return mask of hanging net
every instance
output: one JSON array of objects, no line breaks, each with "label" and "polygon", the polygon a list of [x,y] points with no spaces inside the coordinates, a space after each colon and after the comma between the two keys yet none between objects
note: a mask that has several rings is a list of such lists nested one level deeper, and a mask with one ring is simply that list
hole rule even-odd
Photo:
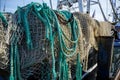
[{"label": "hanging net", "polygon": [[[97,46],[97,42],[95,37],[103,35],[104,36],[109,35],[109,33],[110,27],[107,31],[109,32],[103,31],[106,33],[101,34],[97,32],[102,31],[103,27],[100,27],[107,25],[107,23],[103,24],[96,21],[84,14],[79,13],[75,13],[71,14],[70,12],[66,11],[59,11],[50,9],[44,2],[43,5],[36,3],[32,3],[22,7],[18,7],[18,8],[11,20],[13,20],[13,25],[10,21],[6,20],[8,21],[8,26],[7,31],[6,33],[3,26],[7,27],[1,22],[6,22],[4,18],[2,17],[1,16],[0,27],[1,31],[0,32],[0,43],[2,46],[0,45],[0,49],[2,53],[0,54],[0,58],[2,62],[2,63],[2,65],[0,61],[0,68],[6,68],[3,66],[10,66],[10,80],[58,80],[56,79],[63,80],[71,80],[69,79],[81,80],[82,72],[82,70],[86,71],[92,66],[96,63],[96,57],[92,57],[91,61],[95,59],[94,64],[90,64],[90,60],[88,61],[89,57],[90,59],[90,54],[93,55],[92,52],[97,53],[98,48]],[[3,60],[2,58],[2,54],[5,56]],[[8,43],[9,47],[8,49],[7,45]],[[4,36],[6,34],[7,38]],[[4,62],[5,65],[3,65]],[[9,62],[10,64],[7,63]]]},{"label": "hanging net", "polygon": [[[7,69],[10,73],[10,80],[58,80],[56,79],[63,80],[71,80],[69,79],[81,80],[82,72],[83,71],[81,70],[86,71],[97,62],[96,56],[91,58],[90,56],[95,55],[97,54],[91,54],[93,53],[97,53],[98,47],[96,37],[101,36],[111,36],[110,32],[111,28],[107,29],[107,31],[102,29],[107,28],[112,25],[108,25],[108,23],[100,22],[94,20],[87,15],[79,13],[75,13],[71,14],[70,12],[66,11],[59,11],[50,9],[44,2],[43,5],[36,3],[32,3],[22,7],[18,7],[17,11],[15,12],[14,16],[5,14],[7,20],[5,20],[5,19],[1,13],[0,14],[0,68],[5,69],[6,67],[10,67]],[[102,27],[105,26],[107,27]],[[87,60],[90,59],[89,61]]]},{"label": "hanging net", "polygon": [[[49,40],[46,39],[45,34],[46,34],[45,31],[45,27],[43,23],[34,15],[32,13],[32,9],[27,16],[29,24],[31,37],[33,46],[33,49],[29,50],[27,49],[26,38],[25,33],[20,33],[23,35],[20,35],[22,38],[19,45],[18,44],[19,48],[20,57],[20,62],[21,68],[22,78],[26,79],[32,76],[33,77],[37,79],[41,80],[43,79],[48,80],[47,77],[49,76],[50,78],[51,73],[50,75],[51,67],[50,65],[51,61],[51,56],[50,51],[51,53],[50,47]],[[23,25],[22,25],[18,27],[23,27]]]},{"label": "hanging net", "polygon": [[[77,24],[77,22],[72,14],[66,11],[56,11],[52,10],[44,3],[41,5],[37,3],[31,3],[26,6],[21,8],[19,7],[15,14],[14,19],[14,25],[15,29],[10,40],[10,50],[11,53],[10,58],[10,80],[18,79],[27,80],[52,80],[50,79],[57,80],[57,79],[64,80],[68,80],[74,78],[76,78],[76,80],[80,80],[81,79],[81,75],[82,67],[80,63],[80,55],[77,47],[80,34],[79,28]],[[74,64],[75,68],[73,73],[72,66]],[[71,75],[72,72],[73,78]]]},{"label": "hanging net", "polygon": [[9,45],[8,47],[9,43],[9,40],[8,42],[10,34],[9,35],[9,30],[8,26],[9,28],[8,24],[11,25],[12,18],[12,14],[6,13],[2,14],[1,12],[0,15],[0,68],[2,69],[6,69],[8,67],[9,57]]}]

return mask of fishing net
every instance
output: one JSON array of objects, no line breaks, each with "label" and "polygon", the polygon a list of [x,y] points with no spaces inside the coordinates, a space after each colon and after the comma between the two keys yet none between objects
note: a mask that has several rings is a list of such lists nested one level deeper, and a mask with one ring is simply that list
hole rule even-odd
[{"label": "fishing net", "polygon": [[[93,19],[86,14],[81,14],[83,13],[74,12],[76,13],[73,13],[77,20],[80,28],[81,29],[80,31],[82,32],[80,36],[81,36],[79,42],[78,40],[79,44],[78,42],[80,48],[79,49],[78,51],[80,51],[81,59],[83,67],[84,72],[85,71],[97,62],[97,53],[96,55],[98,48],[98,43],[99,41],[97,37],[100,36],[112,36],[112,31],[111,31],[113,27],[112,26],[110,23],[106,22],[98,22],[98,21]],[[93,60],[95,61],[92,61]]]},{"label": "fishing net", "polygon": [[99,22],[100,24],[100,26],[98,26],[99,34],[98,32],[99,36],[112,36],[112,28],[113,28],[111,24],[107,22]]},{"label": "fishing net", "polygon": [[[41,5],[37,3],[31,3],[24,7],[18,9],[14,15],[13,22],[13,24],[9,24],[9,26],[8,30],[4,35],[8,34],[7,35],[7,39],[2,36],[3,42],[6,41],[5,43],[10,44],[9,48],[10,54],[10,61],[9,61],[7,55],[8,57],[9,52],[3,55],[7,57],[7,62],[11,63],[10,64],[10,80],[16,79],[29,80],[45,80],[58,79],[63,80],[74,79],[78,80],[81,79],[81,73],[82,69],[81,68],[81,64],[84,71],[85,71],[89,68],[96,63],[96,57],[91,58],[90,56],[94,55],[91,53],[97,53],[96,50],[98,49],[97,46],[97,42],[95,37],[100,35],[101,36],[98,32],[99,32],[99,29],[104,29],[104,27],[100,28],[97,27],[100,26],[107,26],[107,22],[106,25],[102,24],[97,21],[94,20],[87,15],[79,13],[73,13],[73,15],[70,13],[66,11],[56,11],[52,10],[45,5]],[[0,34],[1,36],[4,32],[4,30],[2,30]],[[107,33],[103,33],[107,35],[109,35]],[[2,46],[0,49],[4,50],[2,48]],[[92,62],[94,64],[89,64]],[[90,59],[89,61],[87,60]]]},{"label": "fishing net", "polygon": [[[28,5],[22,8],[20,8],[16,11],[14,24],[16,24],[14,33],[13,34],[17,35],[11,38],[18,37],[18,42],[17,42],[19,57],[20,55],[20,70],[21,76],[23,80],[29,80],[33,79],[40,80],[49,80],[54,78],[56,75],[59,80],[60,78],[63,80],[70,78],[68,79],[79,79],[81,76],[79,71],[81,71],[80,68],[81,66],[79,60],[81,61],[83,69],[85,72],[88,68],[88,58],[91,47],[94,47],[95,42],[92,45],[91,34],[94,41],[95,41],[94,35],[94,31],[92,34],[91,30],[95,31],[94,30],[94,29],[89,26],[95,26],[91,23],[94,23],[94,20],[93,20],[86,15],[79,13],[74,13],[75,18],[75,22],[71,14],[65,11],[52,11],[46,7],[42,10],[41,6],[37,3],[36,6],[41,8],[35,8],[35,6],[34,5],[30,6]],[[54,54],[52,53],[51,40],[53,40],[53,39],[51,39],[49,34],[51,33],[49,26],[53,27],[52,28],[52,32],[54,36],[54,41],[53,43],[54,47]],[[71,39],[75,40],[78,36],[77,45],[75,41],[70,41]],[[67,56],[62,56],[61,48],[62,48],[65,53],[63,54]],[[70,54],[70,52],[76,50],[76,53],[72,54]],[[60,43],[60,36],[64,42]],[[10,43],[14,42],[15,43],[16,42],[12,39],[11,39]],[[44,17],[48,22],[45,22],[43,18],[40,17]],[[73,26],[77,25],[76,24],[79,26],[78,28]],[[65,46],[61,47],[60,47],[61,44]],[[55,27],[55,25],[60,27]],[[80,34],[81,35],[77,36],[76,35]],[[63,34],[61,37],[61,33]],[[77,46],[77,47],[74,46],[78,45]],[[55,69],[56,73],[54,71]],[[38,10],[37,12],[35,11]],[[58,32],[61,31],[60,33]],[[70,48],[72,49],[67,49]],[[77,54],[80,53],[79,55]],[[15,68],[14,66],[13,69]],[[75,74],[78,73],[77,75]]]},{"label": "fishing net", "polygon": [[77,19],[78,18],[80,22],[80,26],[82,30],[83,35],[85,38],[86,42],[89,42],[90,36],[89,32],[90,34],[90,26],[89,28],[91,20],[90,17],[87,17],[89,16],[81,13],[76,13],[78,12],[74,13],[73,13],[76,17],[77,15]]},{"label": "fishing net", "polygon": [[26,44],[25,38],[25,34],[22,35],[23,39],[21,39],[21,42],[19,46],[18,44],[19,48],[20,57],[21,67],[22,78],[25,79],[29,78],[31,76],[39,80],[45,79],[46,80],[48,79],[44,78],[50,75],[50,73],[49,75],[51,67],[50,66],[51,61],[50,61],[51,56],[50,51],[51,53],[50,49],[50,45],[49,42],[45,37],[45,27],[41,21],[40,20],[39,21],[37,17],[30,12],[28,15],[28,20],[30,27],[31,38],[33,42],[33,50],[28,50]]},{"label": "fishing net", "polygon": [[[33,79],[40,80],[49,80],[54,78],[55,74],[59,80],[60,77],[62,80],[66,78],[68,79],[69,78],[67,73],[69,72],[69,76],[71,72],[71,68],[67,70],[67,62],[71,60],[71,59],[76,63],[73,64],[77,65],[76,60],[78,61],[78,65],[76,66],[80,67],[81,66],[78,58],[76,53],[76,58],[72,59],[66,58],[64,57],[66,56],[59,58],[61,56],[60,49],[59,45],[60,46],[58,33],[55,32],[57,31],[54,25],[61,26],[61,29],[67,37],[71,39],[72,37],[74,40],[74,36],[70,36],[72,35],[72,31],[70,26],[73,26],[70,24],[64,24],[60,23],[60,25],[56,24],[56,20],[50,20],[50,25],[52,25],[53,29],[53,33],[56,33],[54,37],[55,37],[55,39],[53,43],[54,47],[54,55],[53,55],[51,47],[51,40],[49,40],[50,35],[48,35],[48,34],[52,33],[46,30],[50,28],[46,28],[46,24],[48,24],[49,23],[44,23],[44,20],[40,20],[40,16],[37,16],[34,10],[34,5],[32,6],[27,5],[27,6],[18,9],[15,14],[15,19],[16,29],[13,34],[17,35],[19,37],[18,40],[17,47],[18,45],[18,51],[20,58],[20,70],[21,76],[23,80],[29,80]],[[65,36],[63,39],[67,45],[65,46],[69,47],[73,47],[74,46],[73,42],[72,45],[69,41],[65,40]],[[26,18],[25,23],[24,21],[24,16],[20,16],[23,15],[22,12],[27,12],[28,8],[29,10],[29,11],[25,18]],[[58,13],[62,15],[63,16],[68,15],[64,13],[66,13],[70,14],[67,12],[63,13],[63,14],[56,11],[53,12],[53,15],[54,15]],[[42,13],[42,10],[38,13],[43,16],[41,17],[46,17],[46,15]],[[53,17],[54,18],[53,16],[50,16],[50,14],[46,12],[48,17],[49,18]],[[28,26],[29,24],[29,29],[24,25],[26,22]],[[64,49],[66,53],[66,55],[69,55],[69,52],[68,52]],[[15,42],[13,41],[15,40],[11,39],[10,43]],[[26,43],[27,40],[32,42],[29,43]],[[81,71],[79,67],[77,71],[77,72]],[[11,76],[13,76],[14,70],[12,74],[11,72]],[[59,65],[62,64],[60,69]],[[67,76],[63,76],[62,74],[64,74]],[[62,60],[64,62],[59,62]],[[11,80],[12,80],[13,77],[11,77]],[[12,69],[11,67],[11,71],[12,73]],[[70,17],[66,18],[69,19]],[[15,67],[14,65],[13,70]],[[80,73],[76,74],[79,75]],[[80,76],[76,77],[79,78]],[[55,16],[58,17],[58,15]],[[74,26],[76,24],[75,22]],[[15,63],[12,64],[15,65]],[[54,71],[55,69],[56,73]],[[58,72],[61,71],[61,73]],[[22,21],[23,19],[23,22],[20,21]],[[13,38],[16,36],[12,37]],[[54,61],[55,58],[55,63]],[[75,77],[75,72],[74,75]],[[62,78],[62,75],[63,77],[63,79]],[[78,28],[77,30],[79,30]],[[53,74],[54,76],[52,76]],[[44,13],[44,10],[43,11]],[[65,17],[64,18],[65,20]],[[27,31],[29,32],[26,32]],[[31,37],[28,37],[29,36]],[[62,66],[63,65],[65,66]],[[76,68],[77,70],[77,67]],[[64,69],[66,70],[63,70]],[[67,72],[64,72],[65,71]]]},{"label": "fishing net", "polygon": [[96,31],[95,26],[95,21],[90,17],[86,14],[84,14],[76,12],[77,13],[73,13],[76,18],[78,22],[79,27],[81,32],[80,39],[78,42],[80,43],[78,43],[79,45],[79,50],[77,51],[80,51],[81,59],[83,67],[83,70],[86,71],[87,71],[89,64],[88,60],[90,55],[90,54],[95,53],[95,56],[97,52],[91,51],[91,49],[98,50],[97,44],[95,36]]},{"label": "fishing net", "polygon": [[[8,13],[3,13],[5,14],[0,13],[0,68],[2,69],[6,69],[4,68],[8,67],[9,59],[9,36],[10,36],[9,32],[10,28],[8,27],[11,25],[12,18],[12,14]],[[7,25],[9,24],[9,26]]]}]

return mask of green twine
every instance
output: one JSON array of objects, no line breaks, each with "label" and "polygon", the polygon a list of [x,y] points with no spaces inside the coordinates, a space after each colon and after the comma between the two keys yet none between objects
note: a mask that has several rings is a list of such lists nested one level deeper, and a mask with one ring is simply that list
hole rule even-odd
[{"label": "green twine", "polygon": [[0,11],[0,18],[4,24],[4,27],[7,28],[8,24],[6,19]]},{"label": "green twine", "polygon": [[13,63],[14,67],[14,76],[15,80],[17,80],[17,76],[16,73],[17,75],[16,68],[17,70],[16,65],[16,60],[17,58],[16,57],[17,53],[16,55],[17,51],[16,53],[17,49],[16,51],[16,45],[13,45],[14,55],[13,54],[14,60],[13,59],[14,65]]},{"label": "green twine", "polygon": [[[47,11],[49,11],[49,7],[47,7],[47,6],[44,2],[43,5],[42,10],[41,8],[39,12],[36,8],[36,5],[34,5],[34,8],[36,9],[34,9],[37,17],[43,22],[46,27],[46,32],[47,30],[46,34],[46,38],[51,41],[50,42],[51,47],[50,45],[52,56],[52,67],[53,65],[52,70],[53,76],[53,80],[56,80],[57,74],[56,76],[55,65],[55,61],[54,48],[54,35],[56,34],[53,34],[52,25],[50,24],[50,20],[47,14],[48,13],[52,13]],[[42,14],[43,12],[44,16],[42,18]],[[42,13],[39,13],[40,12]],[[46,25],[46,23],[47,23],[47,24]]]},{"label": "green twine", "polygon": [[63,67],[62,65],[63,69],[63,72],[62,70],[63,74],[63,79],[61,80],[68,80],[68,74],[69,76],[68,71],[68,64],[67,64],[65,56],[63,58]]},{"label": "green twine", "polygon": [[66,61],[66,56],[61,53],[63,52],[60,52],[59,59],[60,59],[59,64],[59,80],[69,80],[68,71],[68,65]]},{"label": "green twine", "polygon": [[[62,37],[63,36],[63,32],[58,21],[56,14],[52,11],[54,15],[56,22],[56,24],[58,35],[60,46],[60,48],[62,52],[65,56],[69,57],[73,56],[76,52],[77,44],[79,36],[79,35],[79,31],[75,31],[75,30],[79,30],[77,25],[71,23],[70,21],[70,24],[72,24],[71,27],[72,35],[74,39],[73,40],[74,43],[75,41],[74,45],[75,46],[70,49],[68,48],[67,47]],[[66,53],[63,48],[65,48],[66,52],[67,51],[71,53],[67,54]],[[69,13],[69,16],[71,16],[71,13],[67,12]],[[73,17],[73,22],[75,20]],[[77,27],[77,29],[74,28]],[[76,34],[77,32],[78,32],[78,34]],[[62,12],[61,11],[61,13],[62,13]],[[64,13],[64,15],[65,15],[65,14]],[[71,41],[72,43],[72,40]]]},{"label": "green twine", "polygon": [[10,80],[15,80],[14,77],[14,70],[13,72],[14,68],[13,62],[14,64],[13,59],[13,45],[11,43],[11,47],[10,51],[11,49],[10,56]]},{"label": "green twine", "polygon": [[[56,12],[52,10],[44,3],[42,4],[44,5],[41,5],[37,3],[32,3],[30,4],[25,7],[22,8],[26,8],[26,11],[25,11],[21,8],[20,7],[18,11],[19,13],[19,23],[23,23],[21,24],[24,25],[24,28],[26,36],[26,41],[29,49],[30,48],[31,50],[32,46],[32,41],[30,32],[29,25],[27,18],[27,16],[30,11],[31,10],[33,14],[34,15],[38,17],[40,21],[41,20],[45,26],[46,32],[46,40],[47,38],[50,42],[50,46],[52,55],[52,68],[53,80],[56,80],[57,76],[55,68],[55,62],[54,45],[54,38],[56,33],[58,36],[60,47],[60,51],[59,55],[60,53],[59,60],[59,80],[67,80],[69,79],[68,68],[68,64],[66,60],[67,57],[69,57],[73,56],[76,52],[77,45],[80,33],[79,35],[79,29],[76,21],[71,13],[66,11],[55,11],[57,12],[63,15],[66,21],[67,21],[72,33],[71,35],[72,35],[71,39],[67,38],[67,37],[62,30],[57,17],[55,13]],[[79,59],[79,57],[77,57],[77,61],[76,76],[76,80],[80,80],[81,78],[81,72],[79,71],[82,71],[81,66]],[[19,67],[20,66],[19,62],[19,55],[17,51],[15,51],[16,58],[15,58],[17,62],[16,63],[16,67],[17,71],[15,72],[14,73],[18,73],[17,74],[18,77],[19,75],[19,80],[21,80],[20,77],[21,79],[19,72],[20,74],[20,69]],[[68,41],[74,44],[72,47],[73,48],[68,48],[66,45],[65,41],[64,41],[63,37]],[[12,61],[13,63],[12,58],[12,53],[11,56],[11,71],[13,70]],[[13,77],[13,72],[12,71],[11,73],[11,80],[15,80],[13,78],[15,77]],[[72,18],[72,21],[69,22],[69,19]],[[17,50],[17,44],[15,47],[15,50]],[[67,53],[66,55],[66,51],[69,52],[68,55]],[[67,50],[65,51],[63,50]],[[12,49],[12,46],[11,47]],[[19,65],[19,66],[18,66],[17,65]]]},{"label": "green twine", "polygon": [[19,38],[16,33],[13,33],[12,39],[11,42],[11,46],[9,47],[11,47],[10,51],[11,49],[10,56],[10,80],[21,80],[20,69],[19,55],[18,52],[17,44],[19,40]]},{"label": "green twine", "polygon": [[82,65],[80,63],[80,56],[81,55],[77,54],[77,60],[76,73],[76,80],[82,80]]},{"label": "green twine", "polygon": [[17,77],[18,80],[22,80],[20,72],[20,61],[19,57],[20,59],[18,51],[18,46],[16,44],[16,68],[17,72],[16,70],[17,74],[16,73]]},{"label": "green twine", "polygon": [[29,5],[26,10],[28,11],[21,10],[23,9],[19,7],[18,8],[18,13],[19,17],[18,15],[19,20],[18,18],[20,24],[21,22],[24,27],[24,29],[26,37],[26,41],[28,49],[32,49],[33,47],[31,36],[30,29],[29,28],[29,24],[27,18],[27,16],[30,10],[32,5]]}]

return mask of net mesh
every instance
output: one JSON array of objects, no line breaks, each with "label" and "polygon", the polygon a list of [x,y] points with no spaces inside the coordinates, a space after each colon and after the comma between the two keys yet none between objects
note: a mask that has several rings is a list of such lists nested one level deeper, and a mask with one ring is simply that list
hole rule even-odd
[{"label": "net mesh", "polygon": [[94,24],[93,21],[94,23],[93,19],[88,16],[88,15],[76,12],[77,13],[73,13],[77,20],[79,26],[80,32],[81,36],[80,34],[80,38],[78,42],[79,47],[78,45],[78,50],[76,50],[80,52],[81,61],[83,68],[84,71],[87,71],[88,67],[88,60],[89,52],[91,48],[92,47],[96,49],[95,45],[96,46],[97,46],[94,34],[93,28],[91,27],[95,27],[92,25]]},{"label": "net mesh", "polygon": [[[50,46],[49,42],[45,37],[45,27],[41,21],[40,20],[39,21],[37,17],[30,12],[28,15],[28,21],[29,23],[31,36],[33,44],[33,48],[32,50],[28,50],[26,44],[25,38],[25,34],[23,33],[21,36],[22,38],[19,45],[18,44],[19,48],[20,58],[20,62],[21,68],[22,78],[26,80],[27,78],[28,80],[32,77],[33,79],[33,77],[38,80],[47,80],[48,74],[49,72],[50,74],[51,65],[50,67],[51,61]],[[18,26],[21,27],[23,26]],[[19,32],[18,34],[20,34]]]},{"label": "net mesh", "polygon": [[9,40],[10,32],[9,34],[10,29],[9,25],[10,26],[12,23],[12,14],[10,13],[4,13],[3,16],[6,20],[8,22],[9,26],[6,27],[8,28],[5,27],[6,24],[5,24],[0,17],[0,68],[3,69],[7,68],[8,67],[9,59]]},{"label": "net mesh", "polygon": [[[28,50],[27,46],[26,41],[25,33],[21,30],[23,27],[22,25],[18,25],[17,32],[18,30],[17,34],[22,37],[21,38],[19,42],[18,49],[19,47],[20,59],[21,71],[21,75],[24,80],[30,80],[34,78],[34,79],[41,80],[48,80],[52,78],[51,76],[52,74],[51,70],[52,68],[52,62],[51,55],[50,44],[49,40],[46,39],[45,34],[46,36],[45,28],[44,24],[31,12],[33,11],[30,11],[27,16],[29,24],[31,37],[33,44],[33,48],[32,50]],[[88,59],[89,51],[92,46],[89,42],[90,38],[89,35],[90,29],[88,25],[89,25],[93,26],[90,24],[92,21],[92,19],[87,17],[80,13],[76,13],[75,15],[77,22],[79,26],[80,33],[80,37],[78,41],[78,45],[77,52],[75,53],[80,53],[81,61],[83,68],[83,69],[85,72],[88,68]],[[75,78],[76,68],[76,59],[77,55],[74,55],[74,56],[67,59],[68,62],[69,60],[69,69],[70,67],[69,73],[71,76],[71,78]],[[55,37],[55,43],[54,41],[55,47],[55,51],[54,49],[56,61],[56,71],[58,71],[58,66],[59,64],[57,63],[58,61],[59,46],[59,42],[57,34]],[[69,38],[71,37],[71,32],[69,27],[67,26],[70,26],[63,23],[62,24],[61,18],[58,18],[58,19],[60,23],[62,29],[66,36]],[[66,40],[65,41],[67,47],[70,47],[74,44],[72,44]],[[18,16],[16,13],[16,17],[15,21],[18,17]],[[59,16],[56,12],[57,16],[58,17],[60,17]],[[19,29],[20,27],[21,29]]]},{"label": "net mesh", "polygon": [[[33,48],[32,50],[28,50],[26,42],[25,33],[20,31],[19,26],[20,28],[24,27],[21,25],[16,26],[19,27],[17,29],[18,32],[16,33],[22,37],[19,42],[18,46],[20,55],[21,74],[22,78],[25,80],[30,80],[34,78],[34,79],[41,80],[47,80],[52,79],[51,74],[52,76],[52,71],[51,73],[52,67],[52,62],[51,55],[50,44],[49,40],[46,39],[45,34],[46,36],[45,28],[44,24],[31,12],[33,11],[30,11],[27,16],[29,24],[31,37],[33,44]],[[56,71],[60,70],[58,69],[58,64],[59,66],[58,61],[58,56],[60,55],[58,55],[60,47],[59,49],[59,42],[57,34],[55,37],[55,43],[54,41],[55,47],[55,51],[54,49],[56,61]],[[69,25],[65,25],[61,23],[60,22],[63,31],[67,37],[71,37],[71,32],[69,27],[65,27]],[[75,55],[73,60],[72,58],[67,60],[68,61],[72,60],[71,61],[71,63],[68,65],[71,65],[72,61],[74,61],[73,64],[76,64],[76,57]],[[67,42],[67,47],[71,47],[72,43],[71,45],[69,42],[65,40],[66,44]],[[15,21],[18,17],[18,16],[16,13],[16,17]],[[74,73],[74,78],[75,76],[75,71]],[[77,52],[79,52],[78,50]],[[72,68],[71,69],[72,71]]]},{"label": "net mesh", "polygon": [[[8,25],[13,28],[13,32],[9,28],[9,31],[7,32],[3,32],[5,31],[1,29],[4,28],[0,26],[1,30],[0,35],[1,39],[5,39],[1,41],[1,44],[6,43],[10,43],[9,38],[6,39],[3,35],[10,34],[14,35],[14,31],[18,38],[19,36],[18,48],[20,56],[20,69],[21,75],[23,80],[51,80],[52,78],[52,57],[50,45],[50,41],[47,39],[46,38],[46,34],[47,34],[45,25],[44,25],[32,11],[33,10],[32,7],[29,13],[28,12],[27,18],[30,30],[31,39],[33,44],[33,49],[29,50],[27,47],[26,40],[25,30],[23,26],[23,24],[18,24],[19,20],[19,16],[17,12],[15,14],[14,19],[15,17],[13,25],[11,24]],[[100,35],[99,30],[102,31],[103,28],[104,30],[104,27],[101,28],[101,26],[105,26],[108,24],[106,23],[105,25],[96,21],[84,14],[78,13],[73,13],[76,18],[79,28],[80,32],[80,36],[78,42],[77,52],[75,53],[80,53],[80,57],[83,69],[85,71],[88,69],[89,65],[88,63],[89,53],[93,53],[91,52],[90,51],[91,47],[95,48],[97,51],[97,45],[95,37],[98,36],[101,36],[102,34]],[[76,62],[77,54],[75,54],[75,55],[69,58],[67,58],[67,62],[69,62],[69,77],[73,79],[77,76],[75,75],[76,71]],[[72,35],[71,29],[68,25],[64,23],[63,18],[60,18],[60,16],[64,16],[63,15],[56,13],[56,14],[61,26],[61,28],[65,35],[70,39],[72,38],[71,33]],[[59,44],[58,35],[55,35],[55,39],[54,43],[55,47],[54,48],[56,64],[57,65],[55,65],[57,73],[59,70],[59,57],[58,59],[60,50]],[[63,37],[67,47],[71,48],[73,45],[73,43],[71,43],[64,38],[66,37]],[[4,53],[3,55],[7,57],[7,65],[9,61],[8,58],[8,54],[10,53]],[[104,31],[105,32],[103,36],[109,35],[108,32],[106,32]],[[0,49],[4,51],[6,47],[7,46],[1,45],[5,47],[4,49],[0,46],[1,47]],[[23,11],[26,11],[27,8],[25,7],[24,6]],[[57,21],[53,20],[53,24],[54,23]],[[69,54],[69,52],[66,52],[66,54]],[[59,74],[56,75],[59,77]],[[2,25],[1,22],[0,25]],[[53,25],[52,22],[51,25]],[[11,26],[15,25],[14,26],[14,27]],[[91,61],[93,60],[92,58]],[[4,62],[6,63],[5,60]],[[91,64],[90,67],[92,66]],[[3,67],[5,68],[4,65]],[[1,59],[0,61],[2,61]],[[110,31],[110,28],[109,29]],[[10,35],[9,36],[10,38]]]},{"label": "net mesh", "polygon": [[[50,44],[49,40],[46,39],[45,34],[46,36],[45,28],[44,24],[31,12],[29,12],[28,16],[27,16],[30,28],[31,39],[32,39],[33,44],[33,48],[32,50],[28,50],[26,42],[25,31],[24,33],[23,26],[21,25],[19,25],[16,23],[13,24],[17,24],[15,31],[19,37],[20,37],[18,46],[20,55],[20,59],[21,75],[23,80],[48,80],[52,79],[51,74],[52,76],[51,68],[52,70],[52,62],[51,55]],[[90,49],[96,45],[95,39],[94,32],[95,32],[93,29],[94,29],[96,24],[91,18],[87,17],[80,13],[76,13],[73,15],[75,15],[78,25],[79,25],[80,33],[81,34],[79,39],[78,44],[79,45],[77,49],[77,53],[80,53],[81,61],[83,68],[84,72],[85,71],[88,69],[89,65],[88,58]],[[75,78],[76,68],[76,55],[74,55],[74,56],[66,60],[69,61],[69,73],[71,77],[69,77],[73,79]],[[58,61],[59,43],[58,36],[55,37],[55,43],[54,41],[55,46],[55,50],[56,66],[56,71],[58,71],[58,65],[60,65],[56,62]],[[71,36],[71,32],[69,27],[65,27],[69,25],[67,25],[63,24],[60,19],[59,19],[62,29],[66,36],[70,38]],[[71,47],[73,44],[65,40],[65,42],[67,45],[67,47]],[[18,16],[19,15],[15,14],[15,17],[18,23]],[[92,41],[90,37],[86,37],[89,36],[91,36],[92,34]],[[8,54],[7,52],[7,57],[5,53],[4,56],[6,56],[8,59]],[[6,40],[3,41],[7,41],[4,43],[10,42]],[[87,20],[82,20],[82,19],[86,19]],[[10,31],[6,33],[11,33],[10,32]],[[90,43],[93,42],[93,45]],[[90,34],[87,32],[91,32]],[[3,32],[4,30],[0,31]],[[59,17],[58,14],[57,17]],[[92,66],[91,63],[90,66]],[[5,66],[2,67],[5,68]],[[8,25],[11,26],[13,25]],[[2,33],[0,33],[1,34],[2,36]],[[7,63],[8,64],[9,60]],[[104,26],[103,24],[102,26]],[[12,28],[14,28],[13,26]],[[105,34],[107,34],[106,32]],[[6,38],[2,38],[4,39]],[[0,49],[2,49],[1,47]],[[93,27],[90,27],[91,26]],[[92,32],[91,31],[92,29]]]}]

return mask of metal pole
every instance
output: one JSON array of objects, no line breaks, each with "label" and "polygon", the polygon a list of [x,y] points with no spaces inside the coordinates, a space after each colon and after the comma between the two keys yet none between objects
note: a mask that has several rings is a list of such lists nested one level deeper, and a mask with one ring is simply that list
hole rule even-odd
[{"label": "metal pole", "polygon": [[79,10],[79,11],[83,13],[83,9],[82,0],[78,0]]},{"label": "metal pole", "polygon": [[116,0],[112,0],[113,5],[116,10]]},{"label": "metal pole", "polygon": [[5,1],[3,9],[3,12],[5,12],[6,6],[6,0]]},{"label": "metal pole", "polygon": [[90,14],[90,4],[91,0],[87,0],[87,13]]},{"label": "metal pole", "polygon": [[120,19],[118,17],[118,15],[117,15],[114,7],[111,0],[109,0],[114,14],[115,15],[115,19],[119,20],[120,22]]},{"label": "metal pole", "polygon": [[100,0],[98,0],[98,4],[102,13],[104,20],[107,21],[106,17],[103,10],[101,5],[99,1]]},{"label": "metal pole", "polygon": [[82,79],[83,79],[90,73],[95,69],[96,69],[98,65],[97,66],[97,62],[96,64],[89,69],[88,69],[86,73],[82,75]]},{"label": "metal pole", "polygon": [[50,0],[50,5],[52,10],[53,9],[52,4],[52,0]]},{"label": "metal pole", "polygon": [[[112,4],[114,8],[116,13],[117,13],[116,6],[116,0],[112,0]],[[115,21],[116,23],[117,20],[115,16],[115,14],[113,14],[113,23]]]}]

